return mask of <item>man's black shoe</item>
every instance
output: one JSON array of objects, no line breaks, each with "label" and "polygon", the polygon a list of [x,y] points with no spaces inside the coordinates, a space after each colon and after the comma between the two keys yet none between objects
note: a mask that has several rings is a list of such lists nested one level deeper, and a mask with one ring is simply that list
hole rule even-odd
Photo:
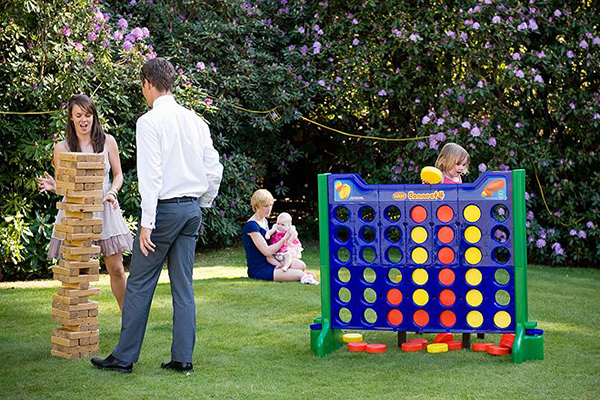
[{"label": "man's black shoe", "polygon": [[133,363],[128,363],[121,361],[116,358],[111,354],[106,359],[94,358],[91,359],[91,363],[99,369],[116,371],[123,373],[132,373]]},{"label": "man's black shoe", "polygon": [[166,369],[171,369],[180,372],[191,372],[193,369],[193,365],[192,363],[188,363],[175,361],[171,361],[167,363],[165,362],[161,363],[161,368]]}]

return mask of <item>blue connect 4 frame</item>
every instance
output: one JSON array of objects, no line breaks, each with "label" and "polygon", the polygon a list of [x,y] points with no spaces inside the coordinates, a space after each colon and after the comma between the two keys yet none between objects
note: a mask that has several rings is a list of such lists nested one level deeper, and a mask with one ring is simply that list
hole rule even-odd
[{"label": "blue connect 4 frame", "polygon": [[[513,357],[515,362],[543,358],[543,338],[539,335],[527,337],[525,330],[535,328],[535,323],[527,322],[526,253],[524,227],[524,171],[485,172],[473,184],[453,185],[368,185],[357,174],[324,174],[319,176],[322,300],[322,315],[311,328],[311,347],[321,357],[341,345],[341,329],[384,330],[403,332],[516,333]],[[517,182],[516,194],[513,173]]]}]

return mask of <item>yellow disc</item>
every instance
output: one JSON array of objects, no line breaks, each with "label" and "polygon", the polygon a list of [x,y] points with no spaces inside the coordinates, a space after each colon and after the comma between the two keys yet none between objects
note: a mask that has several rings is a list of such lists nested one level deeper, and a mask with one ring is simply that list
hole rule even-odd
[{"label": "yellow disc", "polygon": [[500,311],[496,313],[494,317],[494,324],[500,328],[505,328],[509,326],[511,322],[511,317],[509,313],[505,311]]},{"label": "yellow disc", "polygon": [[470,264],[474,265],[478,264],[481,260],[482,259],[482,255],[481,251],[477,248],[476,247],[472,247],[468,249],[467,249],[465,253],[465,260]]},{"label": "yellow disc", "polygon": [[335,190],[339,191],[341,189],[342,185],[343,184],[339,181],[335,181],[334,186]]},{"label": "yellow disc", "polygon": [[479,242],[482,236],[481,232],[479,228],[475,226],[470,226],[465,230],[464,234],[465,238],[466,241],[473,244]]},{"label": "yellow disc", "polygon": [[342,200],[345,200],[350,194],[351,189],[349,185],[345,184],[344,183],[340,189],[340,191],[339,195]]},{"label": "yellow disc", "polygon": [[469,205],[464,209],[463,214],[465,219],[470,222],[475,222],[479,220],[481,216],[481,211],[477,206],[473,205]]},{"label": "yellow disc", "polygon": [[412,278],[414,282],[418,285],[424,285],[428,280],[428,274],[426,270],[421,268],[420,268],[413,270]]},{"label": "yellow disc", "polygon": [[422,264],[426,262],[428,258],[428,254],[426,250],[425,249],[421,247],[416,247],[412,252],[412,260],[417,264]]},{"label": "yellow disc", "polygon": [[483,297],[481,292],[477,290],[470,290],[466,295],[466,300],[469,305],[475,307],[479,306],[483,301]]},{"label": "yellow disc", "polygon": [[418,226],[411,231],[411,238],[414,242],[419,244],[423,243],[427,240],[428,236],[427,232],[424,227]]},{"label": "yellow disc", "polygon": [[423,306],[427,303],[429,299],[429,295],[428,294],[425,290],[421,289],[417,289],[413,294],[413,301],[419,306]]},{"label": "yellow disc", "polygon": [[430,166],[426,166],[421,170],[421,174],[420,175],[422,180],[428,183],[433,184],[437,184],[442,182],[443,177],[442,173],[438,168]]},{"label": "yellow disc", "polygon": [[363,338],[362,334],[356,333],[348,333],[343,335],[343,342],[347,343],[354,342],[360,342],[364,339]]},{"label": "yellow disc", "polygon": [[478,311],[472,311],[467,314],[467,315],[466,319],[469,326],[476,328],[482,325],[483,323],[483,318],[482,314]]},{"label": "yellow disc", "polygon": [[448,350],[448,344],[446,343],[433,343],[428,345],[427,346],[427,352],[430,353],[440,353],[447,352]]},{"label": "yellow disc", "polygon": [[472,286],[477,286],[482,280],[482,275],[480,271],[476,269],[472,268],[472,269],[468,270],[465,276],[465,278],[468,284]]}]

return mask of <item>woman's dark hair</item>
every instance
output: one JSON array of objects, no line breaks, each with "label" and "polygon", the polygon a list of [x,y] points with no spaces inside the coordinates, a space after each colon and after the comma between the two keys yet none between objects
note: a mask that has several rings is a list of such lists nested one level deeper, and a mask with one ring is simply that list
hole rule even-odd
[{"label": "woman's dark hair", "polygon": [[68,107],[68,120],[66,130],[66,139],[69,151],[74,152],[81,152],[78,139],[76,133],[75,127],[72,120],[74,105],[78,105],[83,110],[92,114],[93,115],[93,119],[91,131],[91,140],[94,153],[101,153],[104,149],[106,137],[99,122],[97,110],[92,100],[86,94],[81,94],[77,95],[73,95],[69,100]]},{"label": "woman's dark hair", "polygon": [[140,74],[141,82],[143,85],[146,80],[153,86],[161,92],[171,92],[175,78],[175,70],[172,64],[166,59],[158,57],[149,60],[142,66]]}]

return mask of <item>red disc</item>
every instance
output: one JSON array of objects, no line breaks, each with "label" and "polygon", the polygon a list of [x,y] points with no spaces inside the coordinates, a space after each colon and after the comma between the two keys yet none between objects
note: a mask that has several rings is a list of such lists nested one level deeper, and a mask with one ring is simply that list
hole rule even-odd
[{"label": "red disc", "polygon": [[422,310],[417,310],[413,315],[413,319],[415,324],[418,326],[426,326],[429,322],[429,315],[426,311]]},{"label": "red disc", "polygon": [[446,244],[451,242],[454,238],[454,231],[448,226],[444,226],[439,229],[438,234],[438,238],[441,242]]},{"label": "red disc", "polygon": [[438,334],[437,334],[434,340],[434,343],[446,343],[452,341],[453,341],[453,334],[451,333],[440,333]]},{"label": "red disc", "polygon": [[389,290],[387,294],[387,298],[388,302],[392,305],[399,305],[402,301],[403,296],[400,290],[394,288]]},{"label": "red disc", "polygon": [[439,298],[441,304],[445,306],[451,306],[455,303],[456,297],[453,291],[448,289],[445,289],[440,293]]},{"label": "red disc", "polygon": [[367,344],[368,343],[362,342],[352,342],[348,343],[348,350],[350,351],[357,352],[361,352],[366,350]]},{"label": "red disc", "polygon": [[441,263],[445,264],[449,264],[453,262],[455,258],[455,254],[453,250],[449,247],[442,247],[438,252],[438,258]]},{"label": "red disc", "polygon": [[462,349],[462,342],[460,341],[449,341],[451,342],[447,342],[449,351],[450,350],[458,350]]},{"label": "red disc", "polygon": [[426,347],[428,343],[427,339],[420,338],[417,338],[408,340],[407,341],[406,343],[417,343],[421,345],[422,347]]},{"label": "red disc", "polygon": [[489,348],[485,349],[487,350],[488,354],[495,355],[505,355],[510,354],[510,350],[509,348],[498,346],[492,345],[487,347]]},{"label": "red disc", "polygon": [[442,285],[447,286],[448,286],[454,283],[455,279],[455,275],[453,271],[449,268],[445,268],[440,271],[439,276],[439,280]]},{"label": "red disc", "polygon": [[403,320],[403,315],[400,310],[395,309],[391,309],[393,310],[390,310],[387,317],[388,321],[391,325],[397,326],[401,324]]},{"label": "red disc", "polygon": [[472,348],[473,351],[487,351],[487,349],[488,347],[494,345],[491,343],[473,343]]},{"label": "red disc", "polygon": [[368,344],[366,347],[366,352],[369,353],[382,353],[386,351],[387,350],[387,346],[384,344]]},{"label": "red disc", "polygon": [[437,217],[440,221],[445,223],[451,221],[453,218],[454,214],[452,208],[446,205],[443,205],[437,209]]},{"label": "red disc", "polygon": [[414,222],[419,223],[423,222],[426,218],[427,216],[427,212],[425,208],[421,206],[416,206],[412,208],[410,212],[411,218]]},{"label": "red disc", "polygon": [[422,350],[423,347],[421,343],[413,342],[404,342],[406,343],[402,343],[401,347],[402,351],[413,352],[419,351]]},{"label": "red disc", "polygon": [[512,349],[515,336],[514,334],[503,334],[499,343],[499,346],[504,347],[511,349]]},{"label": "red disc", "polygon": [[440,315],[440,323],[446,327],[452,327],[456,322],[456,317],[455,315],[452,311],[448,310],[444,310]]}]

